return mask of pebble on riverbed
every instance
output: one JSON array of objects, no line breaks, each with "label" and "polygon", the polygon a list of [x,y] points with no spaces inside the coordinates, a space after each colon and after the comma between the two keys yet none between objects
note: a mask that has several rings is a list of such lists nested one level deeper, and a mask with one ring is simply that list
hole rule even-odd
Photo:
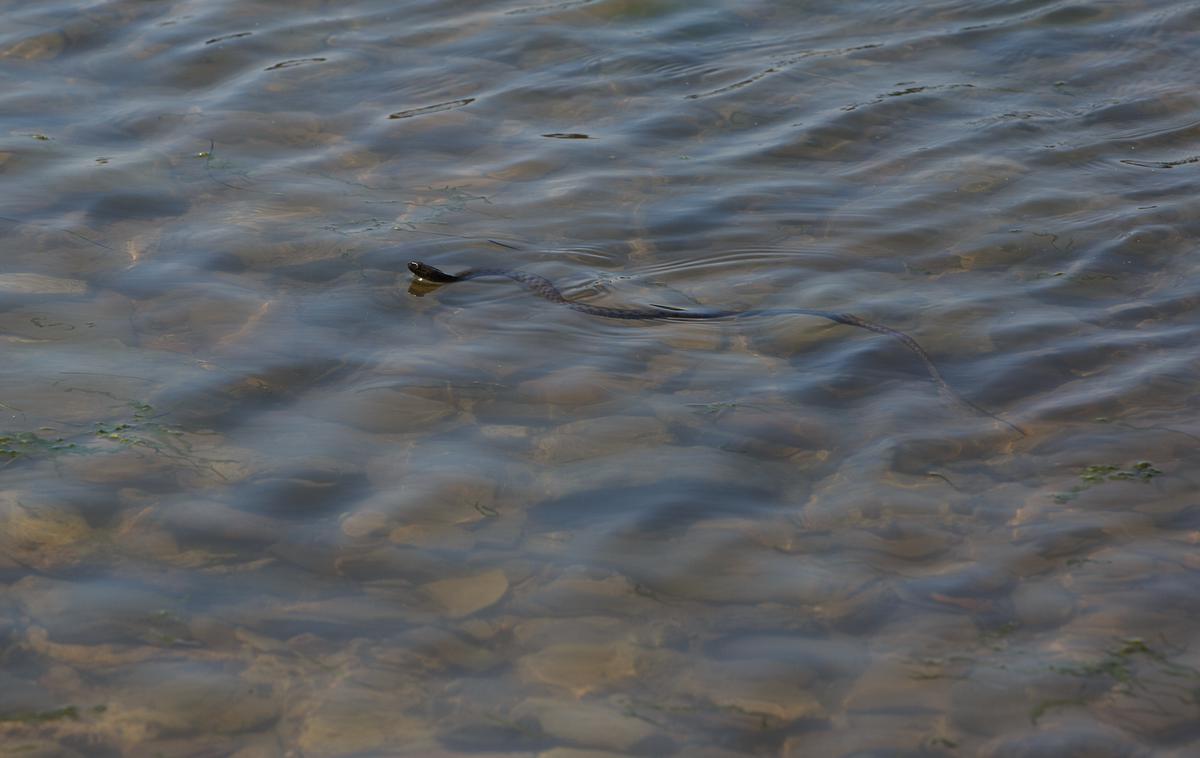
[{"label": "pebble on riverbed", "polygon": [[425,593],[452,618],[459,618],[471,615],[495,604],[508,592],[509,582],[503,570],[494,569],[477,575],[440,580],[425,584],[422,588]]},{"label": "pebble on riverbed", "polygon": [[0,275],[0,296],[15,295],[34,295],[38,296],[65,295],[83,295],[87,290],[87,284],[84,280],[56,277],[33,273],[8,273]]},{"label": "pebble on riverbed", "polygon": [[536,729],[550,737],[575,745],[638,754],[664,755],[674,752],[674,742],[658,728],[647,721],[624,713],[619,707],[614,708],[598,702],[574,702],[534,696],[522,702],[511,712],[510,718],[525,728]]},{"label": "pebble on riverbed", "polygon": [[26,491],[7,490],[0,492],[0,561],[9,560],[21,565],[43,571],[65,569],[77,564],[97,548],[91,528],[75,508]]}]

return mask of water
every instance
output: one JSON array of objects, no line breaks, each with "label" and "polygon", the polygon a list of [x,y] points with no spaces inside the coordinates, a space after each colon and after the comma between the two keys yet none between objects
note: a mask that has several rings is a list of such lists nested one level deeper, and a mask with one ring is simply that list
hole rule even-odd
[{"label": "water", "polygon": [[[1192,2],[557,2],[115,2],[3,3],[0,265],[0,455],[0,739],[7,754],[234,756],[924,756],[1195,755],[1200,739],[1197,459],[1197,193],[1200,189],[1200,105],[1194,77],[1200,13]],[[410,289],[410,259],[446,268],[511,267],[547,276],[570,298],[612,307],[821,309],[855,314],[913,335],[957,392],[1022,432],[939,394],[918,357],[890,337],[795,314],[698,323],[607,320],[568,310],[500,279]]]}]

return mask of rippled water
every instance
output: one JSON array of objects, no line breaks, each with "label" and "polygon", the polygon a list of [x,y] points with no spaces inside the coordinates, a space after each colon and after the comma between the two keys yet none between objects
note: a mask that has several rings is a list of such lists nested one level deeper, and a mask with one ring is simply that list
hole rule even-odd
[{"label": "rippled water", "polygon": [[[1188,756],[1200,749],[1200,505],[1197,501],[1197,258],[1200,104],[1194,81],[1200,14],[1194,2],[699,2],[612,0],[460,2],[114,2],[0,4],[0,216],[0,458],[0,743],[6,754],[58,756],[733,756]],[[913,336],[957,392],[1004,423],[941,394],[918,357],[896,339],[809,316],[780,314],[701,322],[607,320],[564,308],[501,278],[411,288],[410,259],[448,269],[512,267],[547,277],[569,298],[616,308],[817,309],[854,314]]]}]

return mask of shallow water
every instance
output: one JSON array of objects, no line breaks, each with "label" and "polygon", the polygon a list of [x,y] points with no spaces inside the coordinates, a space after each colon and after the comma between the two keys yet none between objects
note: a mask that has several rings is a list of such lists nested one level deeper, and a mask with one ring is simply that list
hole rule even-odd
[{"label": "shallow water", "polygon": [[[1195,468],[1200,431],[1195,198],[1200,187],[1200,102],[1194,83],[1200,12],[1192,2],[894,2],[734,3],[610,0],[550,2],[119,2],[2,3],[0,367],[0,742],[7,753],[51,756],[540,756],[1193,755],[1200,746],[1200,512]],[[502,279],[411,289],[410,259],[446,268],[514,267],[548,277],[570,298],[611,307],[846,311],[913,335],[960,394],[1021,432],[940,394],[918,358],[892,338],[813,317],[784,315],[706,322],[604,320],[563,308]]]}]

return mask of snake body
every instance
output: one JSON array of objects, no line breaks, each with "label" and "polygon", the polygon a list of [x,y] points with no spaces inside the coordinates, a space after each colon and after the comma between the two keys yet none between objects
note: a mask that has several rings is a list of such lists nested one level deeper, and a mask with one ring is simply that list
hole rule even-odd
[{"label": "snake body", "polygon": [[418,279],[437,284],[445,284],[489,277],[508,278],[546,300],[585,314],[607,318],[630,320],[704,320],[727,319],[774,315],[808,315],[890,336],[903,344],[922,361],[932,381],[947,397],[973,411],[994,419],[1025,437],[1025,432],[1017,426],[963,397],[949,385],[923,347],[911,336],[899,330],[846,313],[806,308],[690,311],[665,308],[611,308],[567,299],[553,283],[544,277],[521,270],[488,268],[472,269],[453,275],[422,262],[412,261],[407,266]]}]

